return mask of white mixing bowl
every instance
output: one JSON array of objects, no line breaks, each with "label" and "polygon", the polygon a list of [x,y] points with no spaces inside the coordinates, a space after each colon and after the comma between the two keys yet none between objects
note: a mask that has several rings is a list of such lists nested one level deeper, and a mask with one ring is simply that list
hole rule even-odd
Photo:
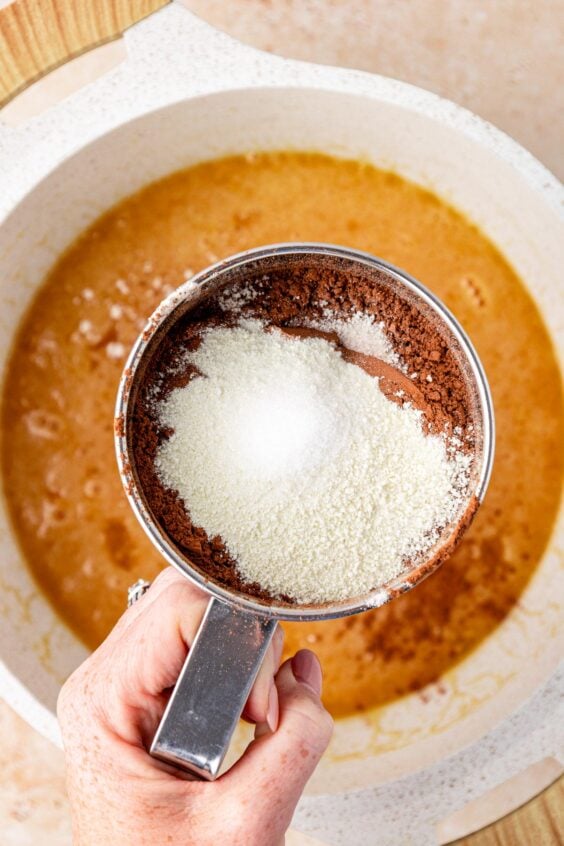
[{"label": "white mixing bowl", "polygon": [[[358,157],[392,170],[438,193],[479,225],[517,269],[540,308],[561,358],[564,354],[562,287],[563,193],[555,179],[520,146],[475,116],[418,88],[373,75],[282,60],[243,46],[199,21],[175,3],[132,28],[125,36],[128,57],[118,68],[21,127],[0,126],[0,365],[4,367],[18,321],[53,262],[81,231],[112,204],[156,178],[200,161],[232,153],[274,149],[318,150],[349,158]],[[433,842],[435,822],[478,794],[547,755],[557,755],[563,738],[564,716],[557,709],[559,643],[557,629],[564,602],[560,564],[564,527],[562,511],[551,544],[519,603],[491,637],[447,675],[447,697],[431,686],[425,701],[415,694],[369,715],[340,721],[330,748],[301,803],[296,823],[337,843],[372,843],[377,830],[380,843]],[[87,654],[37,590],[17,547],[4,507],[0,502],[0,694],[32,725],[57,743],[59,738],[54,709],[60,683]]]}]

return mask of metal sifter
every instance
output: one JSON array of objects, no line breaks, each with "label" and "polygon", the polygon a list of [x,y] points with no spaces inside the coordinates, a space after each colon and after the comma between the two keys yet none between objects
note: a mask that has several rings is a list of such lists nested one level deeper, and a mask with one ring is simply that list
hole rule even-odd
[{"label": "metal sifter", "polygon": [[[494,444],[494,422],[491,396],[483,369],[471,343],[453,316],[431,292],[404,272],[366,253],[333,245],[298,243],[257,248],[234,256],[209,267],[176,290],[159,305],[132,349],[121,378],[116,405],[116,447],[119,468],[127,497],[143,529],[168,562],[210,595],[210,602],[151,745],[151,755],[210,781],[217,775],[277,623],[281,620],[324,620],[350,615],[380,606],[418,584],[443,562],[446,550],[461,535],[469,521],[464,522],[464,515],[477,507],[484,497],[492,467]],[[136,473],[132,443],[135,434],[131,417],[145,369],[165,336],[178,320],[226,285],[250,281],[289,267],[305,270],[312,268],[330,270],[392,289],[433,322],[457,360],[469,391],[476,443],[468,499],[457,520],[445,528],[426,559],[368,593],[339,602],[317,605],[271,604],[215,582],[182,553],[154,519]]]}]

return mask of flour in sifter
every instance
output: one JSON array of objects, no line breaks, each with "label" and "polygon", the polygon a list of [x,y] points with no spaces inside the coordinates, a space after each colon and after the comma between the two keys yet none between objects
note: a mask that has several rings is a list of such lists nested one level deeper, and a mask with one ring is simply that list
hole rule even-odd
[{"label": "flour in sifter", "polygon": [[470,457],[444,436],[424,434],[420,412],[406,403],[402,407],[386,398],[376,380],[359,367],[344,360],[336,346],[323,338],[289,338],[277,329],[266,330],[260,320],[240,319],[236,326],[205,329],[199,347],[185,355],[201,375],[169,393],[158,405],[159,421],[173,433],[159,445],[154,468],[166,488],[178,492],[193,521],[211,537],[220,536],[245,580],[258,583],[273,596],[288,595],[300,604],[341,600],[369,591],[401,573],[404,563],[425,554],[438,539],[441,529],[456,517],[468,496]]}]

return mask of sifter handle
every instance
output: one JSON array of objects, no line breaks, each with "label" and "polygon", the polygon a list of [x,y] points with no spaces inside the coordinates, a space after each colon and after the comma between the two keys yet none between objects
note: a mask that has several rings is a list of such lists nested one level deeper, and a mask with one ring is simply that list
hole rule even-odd
[{"label": "sifter handle", "polygon": [[212,597],[153,740],[150,751],[154,757],[185,770],[203,779],[214,780],[217,776],[237,724],[277,624],[275,620],[241,610]]}]

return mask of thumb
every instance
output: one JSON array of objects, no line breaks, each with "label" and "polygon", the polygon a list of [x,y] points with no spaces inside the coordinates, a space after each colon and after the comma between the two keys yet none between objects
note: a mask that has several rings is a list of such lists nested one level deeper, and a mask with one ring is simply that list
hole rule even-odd
[{"label": "thumb", "polygon": [[244,755],[221,779],[227,789],[238,795],[257,797],[253,821],[259,833],[268,831],[273,838],[267,842],[277,842],[276,838],[282,838],[289,825],[299,798],[329,743],[333,728],[333,720],[321,702],[322,672],[317,656],[308,650],[302,650],[283,664],[276,676],[280,713],[278,729],[272,735],[264,724],[257,726],[256,738],[250,745]]}]

